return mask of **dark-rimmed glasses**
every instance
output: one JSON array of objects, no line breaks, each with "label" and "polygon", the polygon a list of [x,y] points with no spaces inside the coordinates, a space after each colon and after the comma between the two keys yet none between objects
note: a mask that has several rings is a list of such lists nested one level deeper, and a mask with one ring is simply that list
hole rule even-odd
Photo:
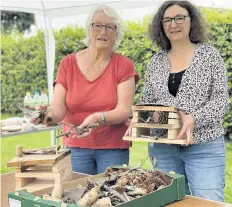
[{"label": "dark-rimmed glasses", "polygon": [[101,31],[103,27],[104,27],[106,31],[111,32],[115,31],[117,27],[115,26],[117,25],[111,24],[106,24],[106,25],[99,23],[92,23],[91,25],[94,30],[97,31]]},{"label": "dark-rimmed glasses", "polygon": [[186,15],[178,15],[178,16],[171,18],[163,18],[162,23],[167,26],[171,25],[172,24],[172,20],[174,20],[176,24],[181,24],[185,22],[185,18],[190,16]]}]

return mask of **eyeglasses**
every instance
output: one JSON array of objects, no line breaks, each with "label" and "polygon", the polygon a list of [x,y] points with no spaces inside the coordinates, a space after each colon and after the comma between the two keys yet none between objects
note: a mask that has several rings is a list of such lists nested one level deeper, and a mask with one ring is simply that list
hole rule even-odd
[{"label": "eyeglasses", "polygon": [[115,31],[117,27],[115,26],[117,25],[112,24],[108,24],[104,25],[100,23],[92,23],[91,25],[94,30],[97,31],[101,31],[103,27],[107,30],[105,31],[111,32]]},{"label": "eyeglasses", "polygon": [[174,20],[176,24],[181,24],[185,22],[185,18],[190,16],[182,15],[181,16],[177,16],[173,18],[164,18],[162,22],[163,22],[164,25],[168,26],[172,24],[172,20]]}]

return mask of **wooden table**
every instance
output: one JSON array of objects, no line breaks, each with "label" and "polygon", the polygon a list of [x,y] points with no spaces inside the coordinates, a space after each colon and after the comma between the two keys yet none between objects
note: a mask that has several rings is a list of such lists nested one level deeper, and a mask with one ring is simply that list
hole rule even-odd
[{"label": "wooden table", "polygon": [[[166,206],[167,207],[232,207],[232,205],[231,204],[216,202],[208,200],[195,197],[191,196],[186,196],[184,200],[178,201],[175,202]],[[8,192],[10,192],[14,191],[15,187],[15,178],[14,173],[8,173],[6,174],[2,174],[1,177],[1,207],[8,207]],[[75,177],[78,178],[78,177],[79,176]]]}]

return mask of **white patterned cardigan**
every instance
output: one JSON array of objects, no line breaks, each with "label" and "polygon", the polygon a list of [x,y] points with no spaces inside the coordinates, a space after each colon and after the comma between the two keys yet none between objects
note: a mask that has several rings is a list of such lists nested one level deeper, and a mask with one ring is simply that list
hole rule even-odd
[{"label": "white patterned cardigan", "polygon": [[[203,43],[197,45],[193,56],[189,66],[186,70],[182,78],[182,80],[177,93],[175,97],[169,93],[168,86],[168,80],[170,72],[170,67],[167,52],[162,51],[154,55],[148,65],[145,78],[143,95],[140,103],[170,106],[175,106],[176,108],[184,110],[186,113],[194,116],[196,123],[193,131],[193,135],[196,139],[196,143],[202,143],[214,140],[220,135],[224,133],[222,124],[224,115],[228,107],[229,102],[227,70],[226,69],[223,60],[217,50],[212,46],[208,44],[201,44]],[[151,136],[163,137],[168,132],[161,129],[153,129],[151,132]]]}]

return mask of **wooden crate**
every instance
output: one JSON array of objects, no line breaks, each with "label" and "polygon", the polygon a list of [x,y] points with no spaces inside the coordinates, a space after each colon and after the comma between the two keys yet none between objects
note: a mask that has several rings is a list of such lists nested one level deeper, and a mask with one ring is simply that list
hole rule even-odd
[{"label": "wooden crate", "polygon": [[[179,133],[182,126],[181,121],[177,112],[177,110],[175,107],[157,106],[139,106],[133,105],[132,108],[133,117],[131,121],[132,131],[132,137],[126,136],[122,140],[135,141],[154,142],[158,143],[179,144],[186,144],[186,140],[184,139],[176,139],[176,138]],[[167,130],[167,137],[160,137],[156,138],[150,136],[150,129],[153,129],[163,129]]]},{"label": "wooden crate", "polygon": [[16,190],[25,189],[29,192],[33,192],[37,190],[45,188],[55,183],[62,183],[68,181],[72,179],[72,172],[71,159],[70,150],[63,150],[57,154],[47,155],[24,155],[21,157],[16,157],[6,163],[8,167],[15,167],[16,169],[15,175],[16,183]]}]

